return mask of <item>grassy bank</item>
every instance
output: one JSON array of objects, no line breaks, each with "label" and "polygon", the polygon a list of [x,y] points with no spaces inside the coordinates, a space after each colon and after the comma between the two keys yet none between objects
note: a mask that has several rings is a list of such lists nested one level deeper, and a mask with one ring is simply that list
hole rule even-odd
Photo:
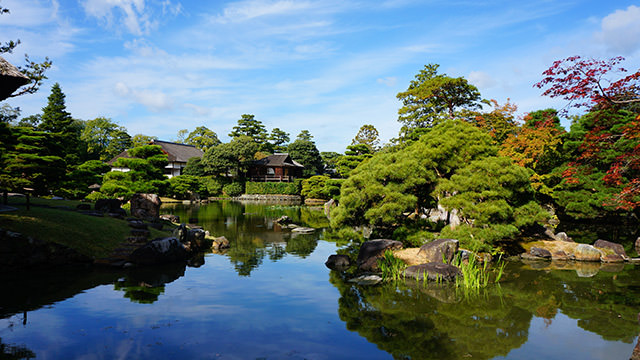
[{"label": "grassy bank", "polygon": [[[20,233],[41,240],[54,242],[74,249],[83,254],[95,258],[106,257],[130,235],[130,228],[126,221],[107,217],[98,217],[85,215],[75,211],[78,201],[55,200],[36,198],[31,198],[31,209],[26,211],[26,202],[24,197],[10,197],[8,205],[19,209],[14,211],[0,212],[0,228]],[[166,232],[151,229],[150,239],[162,236],[167,236]],[[65,210],[59,207],[66,207],[74,210]],[[60,208],[52,208],[43,206],[54,206]]]}]

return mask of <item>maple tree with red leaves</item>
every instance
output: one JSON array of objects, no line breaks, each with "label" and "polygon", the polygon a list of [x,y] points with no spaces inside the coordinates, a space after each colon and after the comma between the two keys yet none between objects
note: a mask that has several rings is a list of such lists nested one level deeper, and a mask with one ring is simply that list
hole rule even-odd
[{"label": "maple tree with red leaves", "polygon": [[[621,189],[603,204],[624,210],[640,211],[640,115],[633,105],[640,102],[640,70],[614,81],[607,77],[614,73],[626,73],[627,69],[617,66],[625,59],[619,56],[606,60],[583,59],[579,55],[554,62],[552,66],[543,73],[546,77],[534,86],[546,89],[542,95],[562,98],[568,101],[571,107],[589,107],[589,113],[593,120],[579,147],[577,156],[563,175],[568,183],[575,184],[580,182],[579,174],[592,168],[599,168],[606,172],[602,179],[604,184]],[[613,117],[626,119],[626,122],[613,121]],[[562,113],[568,113],[566,107]]]}]

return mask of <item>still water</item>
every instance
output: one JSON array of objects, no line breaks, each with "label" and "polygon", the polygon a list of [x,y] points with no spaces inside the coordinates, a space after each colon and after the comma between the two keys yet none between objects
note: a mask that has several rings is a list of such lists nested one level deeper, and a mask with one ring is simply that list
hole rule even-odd
[{"label": "still water", "polygon": [[477,295],[456,293],[450,286],[434,284],[428,286],[412,283],[359,286],[323,266],[327,257],[345,246],[326,240],[322,229],[311,235],[295,235],[274,225],[273,219],[286,214],[298,224],[320,228],[327,225],[320,211],[297,207],[220,202],[198,207],[165,207],[162,211],[196,221],[214,235],[225,235],[231,242],[231,249],[221,254],[208,253],[188,266],[182,264],[129,270],[74,269],[1,275],[4,290],[0,304],[0,359],[419,359],[629,359],[638,339],[640,302],[640,270],[631,266],[540,269],[518,262],[510,263],[501,285]]}]

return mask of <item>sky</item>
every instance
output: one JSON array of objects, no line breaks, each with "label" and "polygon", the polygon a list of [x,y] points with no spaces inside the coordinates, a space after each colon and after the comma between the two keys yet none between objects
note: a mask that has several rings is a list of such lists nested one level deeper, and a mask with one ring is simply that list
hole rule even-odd
[{"label": "sky", "polygon": [[3,57],[15,65],[23,65],[25,52],[32,60],[41,61],[47,56],[53,63],[40,92],[6,100],[11,106],[20,107],[23,116],[41,113],[53,84],[58,82],[66,96],[67,109],[74,118],[86,120],[104,116],[127,128],[129,133],[156,136],[162,140],[175,140],[179,129],[193,130],[203,125],[216,132],[222,141],[229,141],[228,134],[243,114],[252,114],[270,130],[276,127],[288,132],[293,140],[302,129],[310,131],[319,150],[343,152],[363,124],[373,124],[384,142],[398,136],[397,110],[402,106],[396,97],[427,63],[440,64],[439,71],[453,77],[462,76],[478,88],[483,98],[515,103],[521,116],[530,111],[566,105],[563,101],[540,96],[541,90],[533,87],[553,61],[576,55],[601,59],[624,55],[622,66],[634,71],[640,68],[640,5],[637,1],[537,0],[523,1],[501,0],[384,0],[255,0],[233,1],[172,0],[0,0],[0,5],[11,12],[0,16],[0,42],[20,39],[19,48]]}]

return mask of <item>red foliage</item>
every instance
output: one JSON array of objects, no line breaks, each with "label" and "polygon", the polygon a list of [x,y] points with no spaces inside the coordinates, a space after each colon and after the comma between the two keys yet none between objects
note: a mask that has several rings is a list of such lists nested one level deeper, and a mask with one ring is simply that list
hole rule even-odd
[{"label": "red foliage", "polygon": [[583,59],[578,55],[561,60],[555,61],[551,67],[542,73],[546,77],[533,86],[540,88],[550,86],[543,92],[543,96],[560,97],[568,101],[572,107],[590,107],[597,104],[603,105],[622,104],[640,101],[639,91],[640,87],[640,70],[616,81],[612,82],[605,77],[610,71],[625,73],[626,69],[616,66],[625,59],[620,56],[606,60]]},{"label": "red foliage", "polygon": [[[609,80],[606,76],[614,72],[624,73],[627,71],[617,65],[625,59],[619,56],[606,60],[583,59],[578,55],[561,60],[555,61],[551,67],[542,73],[546,77],[534,86],[546,89],[542,95],[553,97],[559,97],[567,100],[572,107],[588,107],[593,110],[611,108],[615,110],[626,104],[640,102],[640,70],[614,81]],[[620,155],[610,164],[603,181],[606,185],[624,187],[607,205],[615,205],[618,209],[632,210],[640,208],[640,114],[634,120],[613,132],[607,117],[602,117],[586,135],[580,148],[581,153],[563,174],[568,183],[577,183],[578,167],[597,162],[605,151],[613,148],[619,140],[630,141],[636,145]]]}]

